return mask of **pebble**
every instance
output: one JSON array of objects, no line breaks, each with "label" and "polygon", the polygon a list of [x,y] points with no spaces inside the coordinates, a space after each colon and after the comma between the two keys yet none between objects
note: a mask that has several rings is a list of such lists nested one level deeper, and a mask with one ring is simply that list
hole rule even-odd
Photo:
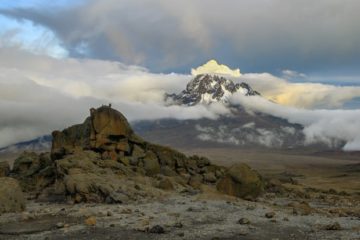
[{"label": "pebble", "polygon": [[239,231],[239,235],[246,236],[244,235],[248,235],[248,231],[244,229],[242,229]]},{"label": "pebble", "polygon": [[153,226],[152,228],[150,228],[149,232],[152,233],[161,234],[165,233],[165,231],[163,227],[159,225],[157,225]]},{"label": "pebble", "polygon": [[61,222],[58,222],[56,225],[57,228],[64,228],[65,224]]},{"label": "pebble", "polygon": [[275,216],[275,212],[267,212],[265,215],[266,218],[273,218]]},{"label": "pebble", "polygon": [[242,218],[238,220],[238,223],[242,225],[249,224],[250,224],[250,223],[249,219],[245,218]]},{"label": "pebble", "polygon": [[92,216],[93,217],[87,217],[89,218],[85,219],[85,224],[89,226],[95,226],[96,224],[96,218]]},{"label": "pebble", "polygon": [[180,222],[176,222],[174,225],[174,227],[178,228],[182,228],[183,226],[184,225]]},{"label": "pebble", "polygon": [[326,231],[327,230],[340,230],[342,229],[341,226],[338,222],[335,222],[333,223],[325,226]]}]

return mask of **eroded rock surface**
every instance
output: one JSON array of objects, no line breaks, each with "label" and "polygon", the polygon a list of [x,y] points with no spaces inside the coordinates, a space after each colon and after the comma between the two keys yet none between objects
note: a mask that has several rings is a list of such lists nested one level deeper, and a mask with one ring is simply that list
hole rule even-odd
[{"label": "eroded rock surface", "polygon": [[25,209],[25,199],[23,193],[19,184],[17,180],[13,178],[5,177],[1,177],[0,180],[0,214],[10,212],[17,212],[21,211]]},{"label": "eroded rock surface", "polygon": [[224,175],[227,169],[211,164],[207,158],[195,156],[190,157],[170,148],[149,143],[142,139],[134,133],[125,117],[119,112],[107,106],[103,106],[97,109],[90,109],[90,116],[81,124],[70,127],[61,131],[54,131],[51,158],[46,154],[24,153],[15,162],[13,173],[26,191],[35,191],[37,196],[43,199],[65,199],[75,202],[95,202],[122,203],[147,197],[160,197],[164,192],[173,191],[192,191],[196,189],[201,189],[201,184],[215,185]]},{"label": "eroded rock surface", "polygon": [[10,166],[8,162],[6,161],[2,162],[0,162],[0,177],[5,177],[9,175],[10,171]]},{"label": "eroded rock surface", "polygon": [[236,164],[231,167],[226,174],[226,176],[219,181],[217,185],[217,189],[221,192],[230,195],[242,198],[255,198],[263,192],[264,188],[264,183],[261,177],[255,170],[251,169],[248,165],[242,163],[240,164]]}]

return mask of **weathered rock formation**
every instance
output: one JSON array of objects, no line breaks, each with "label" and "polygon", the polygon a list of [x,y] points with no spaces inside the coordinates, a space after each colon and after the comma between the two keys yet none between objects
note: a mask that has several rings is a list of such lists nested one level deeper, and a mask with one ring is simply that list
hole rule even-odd
[{"label": "weathered rock formation", "polygon": [[24,191],[40,191],[46,187],[52,184],[55,180],[55,167],[54,162],[50,158],[50,154],[46,153],[37,154],[33,152],[28,152],[24,151],[15,161],[13,167],[12,173],[11,175],[19,180],[21,186]]},{"label": "weathered rock formation", "polygon": [[243,168],[239,170],[233,168],[228,171],[223,167],[212,165],[207,158],[196,156],[189,157],[177,151],[167,147],[152,144],[142,139],[134,133],[125,117],[119,112],[107,106],[103,106],[97,109],[90,109],[90,116],[81,124],[70,127],[62,131],[54,131],[51,155],[45,154],[24,153],[14,162],[13,176],[17,178],[25,191],[33,191],[39,199],[61,201],[121,203],[146,198],[158,197],[170,191],[179,191],[177,192],[200,190],[203,184],[218,185],[219,190],[228,194],[240,197],[257,196],[261,191],[260,177],[254,171]]},{"label": "weathered rock formation", "polygon": [[0,214],[8,212],[16,212],[21,211],[25,209],[25,199],[23,195],[23,193],[16,179],[7,177],[1,177],[0,180]]}]

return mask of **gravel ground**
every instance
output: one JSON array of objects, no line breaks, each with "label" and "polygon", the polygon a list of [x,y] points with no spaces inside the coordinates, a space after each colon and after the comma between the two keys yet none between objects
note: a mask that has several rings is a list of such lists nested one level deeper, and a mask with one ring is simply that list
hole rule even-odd
[{"label": "gravel ground", "polygon": [[[335,214],[329,214],[325,209],[333,207],[325,202],[321,204],[321,209],[316,207],[320,205],[317,201],[307,200],[311,206],[319,210],[305,216],[294,214],[294,210],[287,206],[295,199],[268,195],[255,202],[232,198],[220,199],[211,196],[171,194],[166,199],[148,200],[125,205],[87,204],[79,204],[73,205],[61,204],[39,203],[32,201],[28,203],[26,212],[0,215],[0,239],[102,239],[198,239],[294,239],[347,239],[360,239],[360,216],[339,216]],[[353,205],[355,210],[359,205]],[[238,223],[242,218],[242,224]]]}]

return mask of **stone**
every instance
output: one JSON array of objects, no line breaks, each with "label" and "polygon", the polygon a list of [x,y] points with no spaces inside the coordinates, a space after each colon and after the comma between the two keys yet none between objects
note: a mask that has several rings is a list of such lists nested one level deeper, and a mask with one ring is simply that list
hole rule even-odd
[{"label": "stone", "polygon": [[174,177],[178,175],[177,173],[168,166],[161,166],[161,174],[163,174],[165,176]]},{"label": "stone", "polygon": [[120,162],[126,166],[129,166],[130,165],[130,161],[129,157],[121,157],[119,158],[119,162]]},{"label": "stone", "polygon": [[163,227],[159,225],[156,225],[152,227],[149,229],[150,234],[151,233],[161,234],[165,233],[165,231]]},{"label": "stone", "polygon": [[204,180],[207,182],[211,183],[215,183],[217,180],[217,179],[214,173],[213,172],[209,172],[209,173],[204,174]]},{"label": "stone", "polygon": [[137,166],[139,162],[139,159],[137,157],[133,156],[127,158],[129,159],[129,164],[133,166]]},{"label": "stone", "polygon": [[264,183],[260,175],[256,171],[251,169],[248,165],[242,163],[240,164],[236,164],[231,167],[223,178],[219,181],[217,185],[217,189],[221,192],[226,194],[242,198],[255,198],[259,196],[264,190]]},{"label": "stone", "polygon": [[108,145],[112,143],[118,144],[119,140],[123,138],[128,137],[133,134],[133,132],[127,120],[121,113],[116,110],[106,106],[103,106],[95,110],[94,108],[90,109],[91,128],[90,129],[90,144],[91,148],[100,148],[103,146]]},{"label": "stone", "polygon": [[57,228],[64,228],[65,224],[62,222],[58,222],[56,225]]},{"label": "stone", "polygon": [[34,174],[40,167],[40,162],[39,157],[36,153],[32,152],[30,152],[24,151],[19,157],[15,159],[12,172],[19,175],[26,176],[30,176]]},{"label": "stone", "polygon": [[160,173],[160,165],[157,157],[155,153],[151,151],[147,151],[146,154],[146,155],[143,160],[144,164],[144,168],[148,176],[153,176]]},{"label": "stone", "polygon": [[91,226],[95,226],[97,221],[96,222],[96,218],[93,216],[86,218],[84,222],[86,224],[84,225]]},{"label": "stone", "polygon": [[[165,190],[174,190],[174,185],[195,192],[187,183],[199,188],[203,182],[204,176],[198,174],[201,172],[205,174],[207,183],[213,183],[217,182],[216,171],[223,169],[211,164],[207,158],[198,157],[190,158],[183,154],[168,147],[152,144],[143,140],[134,133],[126,119],[121,113],[109,106],[103,106],[96,109],[90,109],[90,116],[83,123],[72,126],[61,131],[54,131],[51,157],[40,156],[30,153],[17,161],[17,175],[22,185],[26,186],[30,183],[34,185],[31,190],[36,190],[36,195],[44,201],[50,198],[49,194],[53,194],[58,199],[62,198],[71,203],[91,202],[98,203],[125,203],[149,197],[158,197],[165,193],[158,188]],[[190,176],[194,176],[190,181]]]},{"label": "stone", "polygon": [[51,158],[54,160],[62,158],[65,155],[71,154],[76,151],[90,148],[90,137],[91,127],[92,123],[90,118],[87,118],[83,124],[78,124],[65,129],[62,131],[52,131],[52,139]]},{"label": "stone", "polygon": [[337,222],[335,222],[331,224],[325,226],[325,230],[341,230],[342,228],[340,224]]},{"label": "stone", "polygon": [[191,176],[188,182],[189,185],[195,189],[200,189],[201,185],[202,185],[203,177],[200,175],[195,175]]},{"label": "stone", "polygon": [[168,191],[174,190],[174,186],[172,182],[167,178],[160,180],[158,186],[158,188]]},{"label": "stone", "polygon": [[6,177],[2,177],[1,179],[0,177],[0,214],[10,212],[19,212],[24,210],[25,208],[25,199],[23,193],[19,184],[17,180],[13,178]]},{"label": "stone", "polygon": [[310,206],[307,202],[303,201],[304,202],[296,203],[292,203],[288,204],[288,206],[293,208],[293,214],[295,215],[299,215],[306,216],[316,212],[316,210]]},{"label": "stone", "polygon": [[130,151],[130,146],[127,140],[128,139],[124,139],[120,140],[119,142],[117,142],[116,146],[116,150],[127,153],[131,152]]},{"label": "stone", "polygon": [[2,162],[0,162],[0,177],[7,177],[9,175],[10,171],[10,166],[8,162],[6,161]]},{"label": "stone", "polygon": [[242,218],[238,220],[238,223],[242,225],[246,225],[251,223],[250,222],[249,219],[245,218]]},{"label": "stone", "polygon": [[132,156],[136,158],[141,158],[145,157],[145,153],[144,149],[139,146],[140,145],[135,144],[133,145]]},{"label": "stone", "polygon": [[94,150],[102,152],[107,151],[111,152],[117,150],[115,151],[130,153],[130,147],[128,140],[133,139],[140,143],[142,142],[140,137],[135,136],[126,118],[118,111],[107,106],[103,106],[97,109],[90,109],[90,116],[85,120],[83,124],[74,125],[62,131],[54,131],[52,134],[53,138],[51,154],[52,160],[60,159],[66,155],[75,153],[76,151],[89,150]]},{"label": "stone", "polygon": [[275,212],[267,212],[266,214],[265,212],[265,217],[268,218],[273,218],[275,216]]}]

